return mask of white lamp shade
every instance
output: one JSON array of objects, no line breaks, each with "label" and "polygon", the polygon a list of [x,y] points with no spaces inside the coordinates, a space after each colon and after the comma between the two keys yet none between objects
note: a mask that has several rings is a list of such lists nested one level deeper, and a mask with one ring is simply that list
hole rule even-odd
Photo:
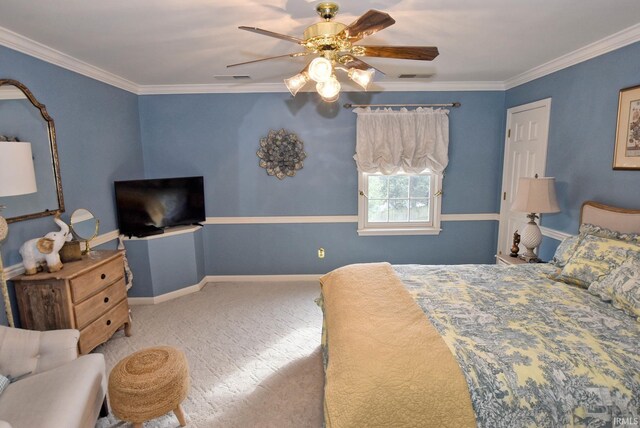
[{"label": "white lamp shade", "polygon": [[532,213],[552,213],[560,211],[557,201],[555,187],[555,178],[551,177],[529,178],[531,177],[520,177],[516,197],[511,207],[513,211]]},{"label": "white lamp shade", "polygon": [[305,72],[301,72],[290,78],[284,80],[286,87],[294,97],[299,91],[299,90],[303,88],[309,80],[308,74]]},{"label": "white lamp shade", "polygon": [[318,83],[325,82],[331,78],[333,73],[333,67],[331,61],[323,57],[318,57],[311,61],[308,67],[308,74],[311,79]]},{"label": "white lamp shade", "polygon": [[316,89],[317,91],[325,101],[331,102],[336,100],[340,92],[341,86],[337,79],[333,75],[330,79],[325,82],[321,82],[316,84]]},{"label": "white lamp shade", "polygon": [[353,81],[359,85],[366,91],[373,78],[375,71],[374,69],[361,70],[359,69],[351,68],[348,73],[348,75]]},{"label": "white lamp shade", "polygon": [[0,197],[22,195],[37,192],[36,180],[31,148],[31,143],[21,142],[0,142]]}]

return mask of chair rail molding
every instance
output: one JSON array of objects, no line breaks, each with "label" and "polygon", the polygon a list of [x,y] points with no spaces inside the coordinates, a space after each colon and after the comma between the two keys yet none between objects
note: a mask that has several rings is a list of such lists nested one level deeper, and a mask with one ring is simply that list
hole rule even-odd
[{"label": "chair rail molding", "polygon": [[556,240],[561,241],[568,237],[573,236],[572,234],[560,231],[546,227],[543,226],[539,226],[543,236],[545,236]]}]

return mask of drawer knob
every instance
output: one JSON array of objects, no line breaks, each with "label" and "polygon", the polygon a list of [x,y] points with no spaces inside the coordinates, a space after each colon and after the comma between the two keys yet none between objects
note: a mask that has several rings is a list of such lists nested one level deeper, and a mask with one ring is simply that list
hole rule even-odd
[{"label": "drawer knob", "polygon": [[108,303],[109,301],[109,297],[105,297],[104,299],[104,303]]},{"label": "drawer knob", "polygon": [[106,274],[102,273],[104,274],[101,274],[101,278],[103,281],[106,277]]},{"label": "drawer knob", "polygon": [[106,323],[108,326],[111,325],[111,320],[107,320]]}]

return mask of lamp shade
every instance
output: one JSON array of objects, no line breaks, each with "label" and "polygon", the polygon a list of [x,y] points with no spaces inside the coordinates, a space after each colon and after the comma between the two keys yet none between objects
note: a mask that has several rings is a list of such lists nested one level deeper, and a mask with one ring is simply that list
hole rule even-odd
[{"label": "lamp shade", "polygon": [[325,82],[331,78],[333,74],[333,67],[331,61],[323,57],[318,57],[311,61],[308,67],[308,74],[311,79],[318,83]]},{"label": "lamp shade", "polygon": [[555,189],[555,178],[551,177],[529,178],[531,177],[520,177],[518,184],[518,188],[516,196],[510,210],[529,213],[552,213],[560,211],[557,201]]},{"label": "lamp shade", "polygon": [[286,87],[294,97],[299,91],[299,90],[303,88],[309,80],[308,73],[305,71],[299,73],[292,77],[284,80]]},{"label": "lamp shade", "polygon": [[37,188],[31,148],[31,143],[21,142],[0,142],[0,197],[22,195],[37,192]]},{"label": "lamp shade", "polygon": [[356,83],[361,86],[366,91],[371,82],[376,71],[372,68],[366,70],[362,70],[354,68],[351,68],[348,72],[348,76]]}]

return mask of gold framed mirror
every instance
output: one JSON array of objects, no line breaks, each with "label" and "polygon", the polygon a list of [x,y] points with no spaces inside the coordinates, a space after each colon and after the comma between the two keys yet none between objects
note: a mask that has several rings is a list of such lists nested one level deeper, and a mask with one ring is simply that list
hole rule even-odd
[{"label": "gold framed mirror", "polygon": [[0,205],[7,206],[2,213],[8,223],[54,215],[64,212],[64,201],[61,180],[54,121],[49,115],[45,106],[39,102],[28,88],[17,80],[9,79],[0,79],[0,136],[11,139],[31,143],[37,186],[37,192],[28,195],[0,197]]}]

